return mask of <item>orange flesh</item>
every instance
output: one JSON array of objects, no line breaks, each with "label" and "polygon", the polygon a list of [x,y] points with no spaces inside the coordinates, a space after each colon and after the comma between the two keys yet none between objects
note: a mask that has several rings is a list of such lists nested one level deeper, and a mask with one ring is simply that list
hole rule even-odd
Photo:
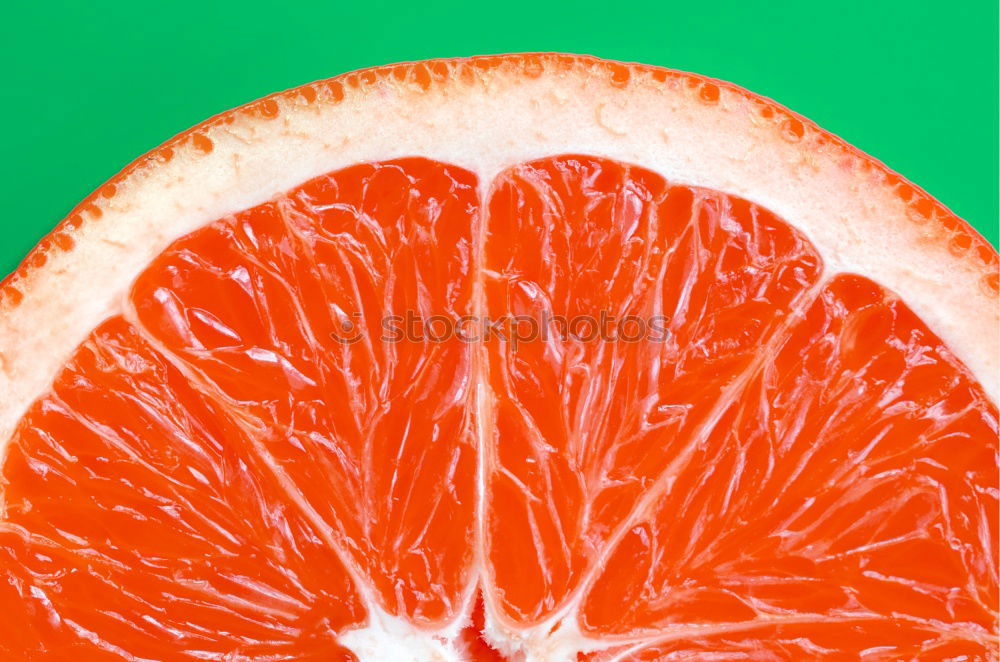
[{"label": "orange flesh", "polygon": [[[500,176],[480,202],[475,174],[421,158],[352,167],[309,182],[274,201],[221,220],[174,243],[134,284],[127,313],[97,328],[21,422],[3,465],[5,521],[0,530],[0,651],[13,660],[354,659],[337,636],[366,622],[366,599],[426,629],[466,617],[477,584],[497,618],[514,629],[566,617],[629,660],[659,660],[708,652],[733,653],[736,659],[852,659],[873,655],[983,658],[995,651],[997,581],[997,411],[970,374],[904,304],[865,277],[823,274],[822,261],[805,238],[765,209],[719,192],[671,185],[651,171],[593,157],[566,155],[517,166]],[[382,341],[381,319],[411,311],[418,316],[509,315],[661,319],[663,340],[583,341],[552,331],[547,342]],[[483,642],[481,606],[462,640],[469,660],[503,659]],[[612,652],[580,656],[599,662]]]}]

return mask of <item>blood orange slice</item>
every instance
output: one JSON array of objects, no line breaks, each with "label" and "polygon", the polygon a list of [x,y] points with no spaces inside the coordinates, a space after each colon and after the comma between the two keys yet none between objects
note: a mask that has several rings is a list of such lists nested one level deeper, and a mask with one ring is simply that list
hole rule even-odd
[{"label": "blood orange slice", "polygon": [[741,89],[688,74],[571,56],[530,55],[420,63],[365,71],[286,92],[210,120],[139,160],[79,207],[0,289],[0,437],[3,451],[0,538],[0,652],[14,660],[525,660],[530,662],[704,659],[997,659],[998,570],[998,257],[984,239],[922,191],[798,116]]}]

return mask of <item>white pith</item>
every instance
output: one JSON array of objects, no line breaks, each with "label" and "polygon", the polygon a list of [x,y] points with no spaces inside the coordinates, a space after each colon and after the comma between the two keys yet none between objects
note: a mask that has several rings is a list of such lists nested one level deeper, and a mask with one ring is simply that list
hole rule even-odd
[{"label": "white pith", "polygon": [[[145,266],[174,240],[225,215],[259,204],[313,177],[360,162],[420,155],[476,172],[484,189],[503,169],[528,160],[569,152],[602,156],[650,168],[672,183],[697,185],[744,197],[773,211],[808,236],[823,257],[827,273],[850,272],[866,275],[899,295],[971,370],[994,402],[1000,392],[1000,311],[996,300],[980,289],[981,267],[955,255],[935,235],[934,223],[914,224],[905,203],[833,144],[816,148],[811,131],[792,141],[776,123],[762,119],[745,97],[723,86],[717,103],[702,102],[696,90],[661,83],[637,74],[622,88],[603,78],[575,72],[546,72],[534,79],[499,67],[474,78],[432,85],[429,90],[383,77],[366,91],[350,91],[341,102],[278,100],[280,113],[272,120],[243,113],[232,124],[218,124],[205,130],[214,148],[206,155],[189,141],[178,147],[171,162],[140,168],[117,186],[117,195],[101,203],[102,217],[80,227],[73,250],[53,253],[44,269],[32,270],[18,286],[26,294],[23,303],[0,311],[0,452],[29,405],[46,390],[68,355],[102,320],[125,311],[128,289]],[[382,611],[368,599],[369,624],[341,638],[363,660],[463,660],[455,641],[463,622],[457,621],[438,631],[423,630]],[[571,604],[556,620],[517,631],[488,613],[486,636],[500,651],[531,662],[564,662],[599,645],[579,633]]]}]

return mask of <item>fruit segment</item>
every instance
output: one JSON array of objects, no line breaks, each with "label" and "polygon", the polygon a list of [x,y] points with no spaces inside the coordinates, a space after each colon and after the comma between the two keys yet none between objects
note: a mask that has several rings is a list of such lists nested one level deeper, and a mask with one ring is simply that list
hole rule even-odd
[{"label": "fruit segment", "polygon": [[579,662],[672,662],[676,660],[723,660],[793,662],[804,660],[820,662],[841,662],[847,660],[990,660],[991,642],[989,638],[979,639],[951,638],[932,627],[926,627],[903,620],[889,621],[882,619],[828,619],[803,622],[793,617],[754,627],[703,627],[701,632],[677,635],[666,633],[654,642],[633,644],[602,652],[581,656]]},{"label": "fruit segment", "polygon": [[198,384],[244,422],[253,438],[255,451],[298,506],[354,569],[363,589],[388,612],[423,625],[450,621],[458,614],[472,579],[472,536],[475,507],[475,443],[471,421],[471,349],[456,337],[438,339],[439,328],[407,327],[407,320],[454,319],[471,312],[472,239],[478,207],[475,177],[468,172],[418,158],[390,163],[357,166],[310,182],[280,198],[214,224],[178,242],[155,261],[137,283],[132,298],[142,327],[186,367]]},{"label": "fruit segment", "polygon": [[9,448],[3,468],[5,521],[0,527],[0,655],[4,660],[159,660],[250,659],[353,659],[336,642],[335,633],[366,618],[346,569],[255,458],[245,430],[194,389],[188,380],[119,317],[102,325],[75,354],[49,392],[27,414]]},{"label": "fruit segment", "polygon": [[[803,237],[763,209],[742,200],[698,188],[672,186],[650,171],[594,157],[568,156],[520,165],[501,176],[490,198],[485,260],[487,304],[490,317],[519,316],[551,321],[547,337],[533,342],[495,342],[488,345],[495,426],[486,488],[488,547],[496,594],[507,618],[519,624],[536,623],[552,615],[593,578],[635,514],[660,497],[677,466],[681,466],[762,357],[761,350],[819,277],[820,260]],[[628,602],[607,601],[613,611]]]},{"label": "fruit segment", "polygon": [[753,635],[754,624],[790,620],[801,646],[855,653],[880,645],[894,651],[900,636],[911,642],[898,651],[976,648],[979,660],[995,626],[997,596],[997,411],[963,367],[905,305],[868,279],[842,274],[832,279],[711,429],[692,457],[671,475],[669,488],[650,510],[637,519],[607,565],[582,613],[586,629],[595,633],[651,636],[688,623],[742,624],[747,630],[733,646],[780,650],[773,633]]}]

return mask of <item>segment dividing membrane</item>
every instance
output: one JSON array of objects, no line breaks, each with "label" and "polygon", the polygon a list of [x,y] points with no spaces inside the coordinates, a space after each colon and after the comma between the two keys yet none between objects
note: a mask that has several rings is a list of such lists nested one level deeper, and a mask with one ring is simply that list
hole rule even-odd
[{"label": "segment dividing membrane", "polygon": [[[864,276],[825,273],[821,256],[800,232],[761,206],[709,189],[672,184],[651,170],[599,157],[566,155],[514,165],[487,186],[468,170],[421,158],[357,165],[312,180],[268,202],[216,221],[172,244],[134,282],[127,312],[97,327],[18,426],[3,465],[4,521],[0,528],[0,651],[11,659],[154,660],[524,660],[528,662],[669,660],[716,652],[740,659],[990,658],[997,655],[997,411],[970,373],[898,298]],[[513,343],[509,328],[470,343],[461,333],[435,334],[428,320],[536,320],[536,335]],[[661,324],[663,334],[611,337],[572,326],[607,319]],[[426,324],[419,335],[386,340],[386,322],[411,315]]]}]

